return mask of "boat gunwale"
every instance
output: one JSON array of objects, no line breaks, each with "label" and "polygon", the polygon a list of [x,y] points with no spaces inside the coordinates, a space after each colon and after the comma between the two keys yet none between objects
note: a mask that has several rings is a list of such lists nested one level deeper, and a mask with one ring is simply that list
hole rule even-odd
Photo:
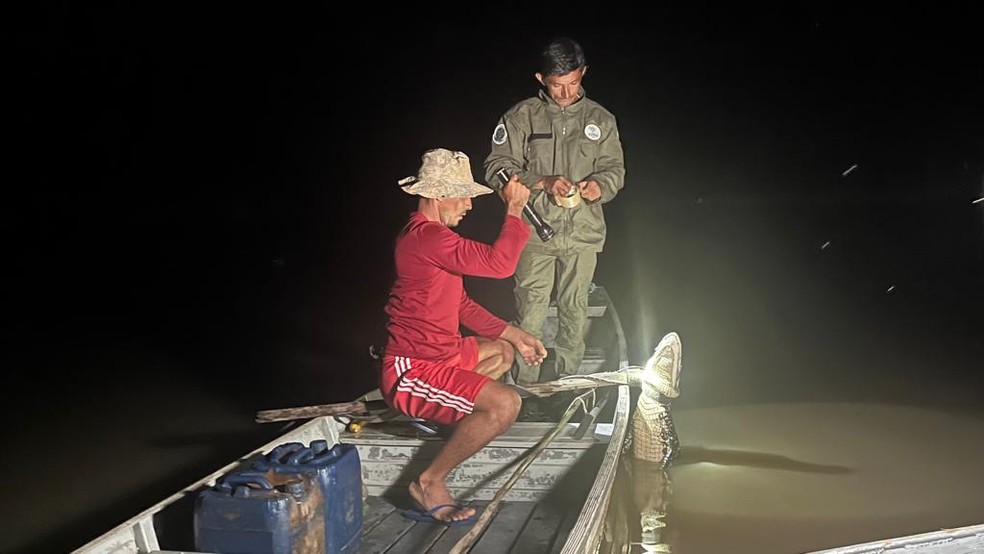
[{"label": "boat gunwale", "polygon": [[338,434],[341,425],[330,416],[322,416],[313,419],[288,431],[263,445],[241,456],[232,462],[203,477],[112,528],[72,552],[72,554],[81,554],[105,552],[120,552],[119,548],[128,544],[134,544],[140,552],[161,551],[153,524],[153,516],[190,494],[197,494],[202,488],[214,485],[220,478],[239,467],[242,463],[256,456],[261,455],[286,442],[305,442],[309,437],[311,440],[324,439],[333,444],[338,442]]},{"label": "boat gunwale", "polygon": [[[811,552],[807,554],[876,554],[886,552],[890,549],[897,549],[916,553],[925,552],[929,553],[937,551],[937,546],[941,549],[950,546],[955,542],[965,539],[975,539],[974,543],[968,546],[984,545],[984,524],[978,524],[962,527],[950,528],[919,534],[883,539]],[[950,550],[938,550],[942,554]]]},{"label": "boat gunwale", "polygon": [[[611,422],[613,426],[606,451],[597,476],[590,490],[576,522],[560,554],[587,553],[596,552],[600,546],[601,530],[606,517],[614,483],[627,431],[630,406],[630,388],[626,385],[618,385],[617,390],[617,401]],[[619,371],[627,371],[629,366],[626,339],[620,319],[606,290],[601,289],[604,294],[607,308],[605,312],[606,316],[611,318],[617,340]]]}]

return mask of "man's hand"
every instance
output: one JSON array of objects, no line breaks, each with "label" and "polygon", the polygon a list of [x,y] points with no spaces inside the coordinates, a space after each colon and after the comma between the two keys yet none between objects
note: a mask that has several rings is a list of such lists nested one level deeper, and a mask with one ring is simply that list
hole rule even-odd
[{"label": "man's hand", "polygon": [[527,202],[530,196],[530,189],[523,185],[517,175],[512,175],[507,183],[499,190],[499,194],[507,206],[507,213],[521,218],[523,209]]},{"label": "man's hand", "polygon": [[541,341],[534,336],[518,327],[509,324],[499,337],[511,343],[527,365],[532,366],[539,366],[543,361],[547,354],[547,350]]},{"label": "man's hand", "polygon": [[602,193],[599,183],[595,180],[580,181],[577,185],[581,195],[584,199],[590,202],[594,202],[600,198]]},{"label": "man's hand", "polygon": [[543,189],[547,193],[554,196],[567,196],[575,185],[568,179],[561,175],[555,175],[551,176],[546,176],[538,183]]}]

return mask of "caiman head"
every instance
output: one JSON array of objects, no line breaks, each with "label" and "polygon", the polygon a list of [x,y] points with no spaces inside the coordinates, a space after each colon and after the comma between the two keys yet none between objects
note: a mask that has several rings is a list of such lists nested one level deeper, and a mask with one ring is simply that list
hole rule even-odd
[{"label": "caiman head", "polygon": [[656,347],[652,356],[647,360],[641,376],[641,380],[644,393],[647,388],[651,388],[656,392],[669,398],[677,398],[680,393],[680,374],[682,366],[682,346],[679,336],[673,331],[664,336]]}]

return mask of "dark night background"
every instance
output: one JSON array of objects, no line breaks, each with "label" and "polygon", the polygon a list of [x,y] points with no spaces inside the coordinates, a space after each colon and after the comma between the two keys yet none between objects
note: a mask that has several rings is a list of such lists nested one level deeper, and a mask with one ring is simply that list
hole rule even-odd
[{"label": "dark night background", "polygon": [[[256,410],[348,400],[376,384],[367,348],[381,336],[393,238],[416,203],[396,188],[397,179],[416,173],[423,150],[440,146],[468,152],[478,179],[494,125],[504,109],[535,92],[533,56],[552,35],[567,34],[583,43],[589,63],[584,89],[618,117],[627,165],[626,187],[606,209],[610,238],[594,280],[609,289],[626,327],[633,362],[641,362],[664,333],[675,329],[685,343],[685,392],[679,409],[781,401],[889,401],[980,413],[983,363],[984,202],[984,136],[980,11],[958,4],[878,9],[807,3],[705,10],[673,4],[636,11],[611,7],[575,8],[429,7],[394,12],[374,6],[323,7],[84,6],[66,2],[28,10],[18,21],[8,74],[9,163],[3,205],[5,343],[3,365],[5,465],[2,551],[68,551],[277,434],[278,428],[252,423]],[[496,236],[503,205],[491,195],[479,198],[458,232],[488,242]],[[465,282],[474,297],[505,317],[512,316],[511,282],[471,278]]]}]

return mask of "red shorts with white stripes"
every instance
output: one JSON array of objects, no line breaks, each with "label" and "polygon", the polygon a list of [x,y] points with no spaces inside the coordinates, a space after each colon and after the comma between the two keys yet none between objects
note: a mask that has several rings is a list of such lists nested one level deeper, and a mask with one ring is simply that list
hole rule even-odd
[{"label": "red shorts with white stripes", "polygon": [[481,389],[491,379],[473,371],[478,359],[478,343],[474,336],[463,338],[460,355],[441,361],[423,360],[401,356],[385,355],[383,359],[380,382],[380,390],[385,400],[390,406],[411,417],[416,417],[443,424],[450,424],[473,412],[476,397]]}]

